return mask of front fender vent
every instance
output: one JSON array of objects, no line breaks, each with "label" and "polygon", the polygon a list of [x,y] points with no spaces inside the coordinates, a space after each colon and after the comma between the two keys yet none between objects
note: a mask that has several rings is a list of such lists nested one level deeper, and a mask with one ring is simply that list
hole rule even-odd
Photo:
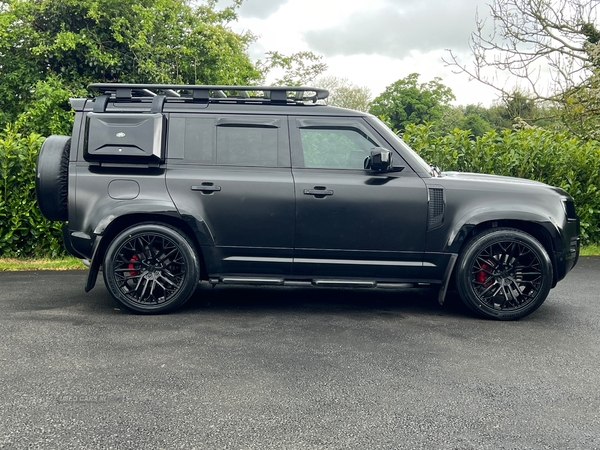
[{"label": "front fender vent", "polygon": [[428,190],[428,231],[442,226],[444,221],[445,210],[444,189],[441,187],[430,187]]}]

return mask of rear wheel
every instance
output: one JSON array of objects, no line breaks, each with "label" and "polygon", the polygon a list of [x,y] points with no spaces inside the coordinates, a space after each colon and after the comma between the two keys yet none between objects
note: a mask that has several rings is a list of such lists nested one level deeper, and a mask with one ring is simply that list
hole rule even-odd
[{"label": "rear wheel", "polygon": [[544,247],[532,236],[520,230],[505,228],[497,228],[478,235],[469,242],[458,259],[456,275],[456,286],[462,301],[471,309],[484,317],[502,320],[514,320],[519,319],[535,311],[545,300],[551,288],[552,282],[552,264]]},{"label": "rear wheel", "polygon": [[144,223],[125,230],[112,241],[105,255],[103,270],[105,285],[115,300],[124,307],[134,312],[152,314],[169,312],[183,305],[191,296],[196,289],[200,273],[200,266],[197,254],[190,240],[179,231],[166,225],[153,223]]}]

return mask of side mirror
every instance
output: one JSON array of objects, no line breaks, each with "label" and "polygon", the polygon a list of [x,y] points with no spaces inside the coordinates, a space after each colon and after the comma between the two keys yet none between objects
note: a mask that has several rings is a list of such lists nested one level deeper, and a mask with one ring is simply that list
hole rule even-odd
[{"label": "side mirror", "polygon": [[379,147],[371,149],[369,157],[365,159],[364,168],[369,169],[375,171],[379,171],[383,172],[391,170],[393,166],[392,161],[392,151]]}]

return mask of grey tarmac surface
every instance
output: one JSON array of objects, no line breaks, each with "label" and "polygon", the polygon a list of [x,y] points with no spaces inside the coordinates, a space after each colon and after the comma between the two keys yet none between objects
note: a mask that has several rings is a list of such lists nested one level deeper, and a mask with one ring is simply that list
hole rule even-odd
[{"label": "grey tarmac surface", "polygon": [[0,448],[117,449],[197,448],[212,449],[600,449],[600,258],[582,258],[574,271],[552,293],[539,311],[521,321],[504,323],[474,318],[456,300],[440,308],[434,291],[425,288],[396,291],[276,288],[200,287],[191,301],[175,314],[160,316],[136,316],[117,309],[101,281],[89,295],[82,290],[87,272],[56,272],[0,273]]}]

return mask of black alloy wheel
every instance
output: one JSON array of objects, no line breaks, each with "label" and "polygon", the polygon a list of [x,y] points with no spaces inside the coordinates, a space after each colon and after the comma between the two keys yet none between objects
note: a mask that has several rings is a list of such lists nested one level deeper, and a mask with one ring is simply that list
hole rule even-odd
[{"label": "black alloy wheel", "polygon": [[140,313],[162,313],[172,311],[186,302],[193,293],[199,280],[199,261],[193,246],[186,236],[164,224],[145,223],[127,229],[115,238],[106,252],[103,272],[106,286],[115,300],[129,310]]},{"label": "black alloy wheel", "polygon": [[477,236],[468,244],[459,258],[457,269],[457,287],[461,298],[467,306],[484,317],[506,320],[517,320],[535,311],[546,299],[552,284],[552,264],[544,247],[531,235],[516,229],[497,228]]}]

